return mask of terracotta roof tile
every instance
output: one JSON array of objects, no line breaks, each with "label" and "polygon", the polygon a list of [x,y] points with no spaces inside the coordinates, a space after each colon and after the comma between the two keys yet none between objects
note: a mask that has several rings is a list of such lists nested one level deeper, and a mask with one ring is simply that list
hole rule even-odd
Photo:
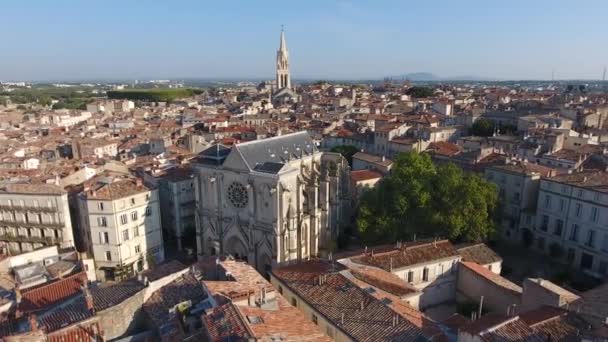
[{"label": "terracotta roof tile", "polygon": [[363,256],[352,258],[351,260],[356,263],[378,267],[387,271],[391,271],[391,269],[397,269],[427,262],[448,258],[459,258],[459,253],[447,239],[435,242],[418,243],[413,245],[404,244],[401,248],[395,249],[389,252],[381,253],[369,253]]},{"label": "terracotta roof tile", "polygon": [[[409,321],[399,318],[395,325],[390,323],[399,315],[390,308],[359,287],[343,275],[337,272],[343,268],[338,264],[321,261],[309,261],[272,270],[272,274],[281,282],[287,286],[301,298],[342,331],[353,339],[370,341],[385,340],[413,341],[425,336],[423,331]],[[323,283],[319,285],[319,275],[324,277]]]},{"label": "terracotta roof tile", "polygon": [[503,277],[494,273],[488,269],[476,263],[472,262],[461,262],[461,266],[465,267],[470,270],[494,284],[503,288],[508,291],[518,294],[522,294],[522,288]]},{"label": "terracotta roof tile", "polygon": [[22,291],[22,298],[18,309],[24,312],[30,312],[44,309],[63,300],[81,292],[81,287],[88,282],[86,272],[82,271],[80,272],[59,280],[38,287],[25,290]]}]

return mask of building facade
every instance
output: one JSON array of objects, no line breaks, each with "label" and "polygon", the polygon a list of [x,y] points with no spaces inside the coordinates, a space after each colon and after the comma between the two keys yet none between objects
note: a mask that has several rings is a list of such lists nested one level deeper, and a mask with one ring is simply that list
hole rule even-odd
[{"label": "building facade", "polygon": [[592,275],[600,277],[608,277],[608,192],[608,173],[600,171],[587,171],[578,173],[566,174],[541,180],[537,208],[537,219],[534,234],[535,247],[556,257],[563,258],[574,267]]},{"label": "building facade", "polygon": [[153,264],[164,262],[164,252],[159,207],[158,190],[149,188],[138,179],[122,179],[111,181],[104,178],[103,183],[98,182],[79,194],[78,200],[81,223],[81,235],[87,250],[95,261],[98,278],[105,280],[120,280],[147,269]]},{"label": "building facade", "polygon": [[196,227],[195,215],[196,209],[196,198],[194,188],[196,181],[190,169],[176,168],[167,172],[167,175],[159,180],[159,187],[160,205],[162,226],[168,243],[174,239],[178,250],[182,250],[184,241],[183,240],[184,233],[190,230],[195,231]]},{"label": "building facade", "polygon": [[324,250],[328,250],[340,232],[340,221],[346,215],[345,208],[348,204],[349,170],[347,162],[340,154],[320,152],[306,131],[291,134],[239,144],[229,149],[218,144],[202,152],[194,167],[198,180],[196,184],[197,207],[197,245],[199,255],[230,255],[246,259],[259,270],[265,271],[276,264],[305,259],[316,256]]},{"label": "building facade", "polygon": [[67,192],[58,186],[43,184],[9,184],[0,190],[0,244],[4,244],[12,255],[31,251],[45,246],[56,245],[63,248],[75,246],[69,208]]}]

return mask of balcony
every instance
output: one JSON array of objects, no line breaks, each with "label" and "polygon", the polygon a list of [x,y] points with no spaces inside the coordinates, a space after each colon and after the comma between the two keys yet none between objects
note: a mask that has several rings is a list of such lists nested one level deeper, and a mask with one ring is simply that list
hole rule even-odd
[{"label": "balcony", "polygon": [[58,242],[56,238],[52,237],[28,236],[8,234],[0,234],[0,241],[17,242],[21,242],[42,243],[46,245],[50,245],[54,244]]},{"label": "balcony", "polygon": [[56,229],[60,229],[64,227],[65,226],[61,223],[39,223],[31,222],[13,221],[1,220],[0,218],[0,226],[11,227],[17,227],[15,228],[24,227],[47,228]]},{"label": "balcony", "polygon": [[59,211],[57,207],[42,206],[24,205],[10,205],[12,206],[6,205],[0,205],[0,211],[6,211],[29,212],[52,213]]}]

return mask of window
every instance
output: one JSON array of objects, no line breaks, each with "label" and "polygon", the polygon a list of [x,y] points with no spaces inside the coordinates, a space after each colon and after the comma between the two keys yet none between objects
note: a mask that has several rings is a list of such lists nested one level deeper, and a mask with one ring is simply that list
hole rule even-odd
[{"label": "window", "polygon": [[547,215],[543,215],[542,218],[542,220],[540,228],[541,230],[546,232],[548,229],[549,217]]},{"label": "window", "polygon": [[128,222],[127,215],[125,214],[121,214],[120,216],[120,220],[121,224],[126,224]]},{"label": "window", "polygon": [[291,300],[291,305],[295,307],[297,307],[297,299],[292,297]]},{"label": "window", "polygon": [[106,261],[110,261],[112,260],[111,256],[111,252],[110,251],[106,251],[105,253]]},{"label": "window", "polygon": [[312,314],[312,322],[316,325],[318,325],[318,317],[314,314]]},{"label": "window", "polygon": [[99,202],[98,205],[99,210],[103,211],[104,209],[104,204],[103,202]]},{"label": "window", "polygon": [[129,240],[129,231],[130,230],[126,229],[125,230],[124,229],[122,233],[123,239],[123,241],[125,241]]},{"label": "window", "polygon": [[145,216],[151,216],[152,214],[152,212],[151,207],[147,206],[149,207],[146,207],[145,214]]},{"label": "window", "polygon": [[425,267],[423,270],[423,281],[428,281],[429,279],[429,269]]},{"label": "window", "polygon": [[561,236],[563,229],[563,221],[560,219],[559,219],[555,221],[554,235],[559,236]]},{"label": "window", "polygon": [[135,248],[135,253],[137,254],[141,253],[141,250],[140,245],[136,245]]},{"label": "window", "polygon": [[145,195],[145,200],[148,201],[149,201],[150,197],[150,195],[148,194]]},{"label": "window", "polygon": [[562,211],[563,212],[565,208],[565,201],[564,199],[560,199],[560,211]]},{"label": "window", "polygon": [[414,272],[412,271],[408,271],[407,278],[407,282],[409,283],[413,283],[414,279]]},{"label": "window", "polygon": [[599,264],[598,272],[603,275],[608,275],[608,261],[605,260],[601,260]]},{"label": "window", "polygon": [[139,236],[139,230],[137,226],[135,227],[133,227],[133,236],[135,237]]},{"label": "window", "polygon": [[596,207],[592,207],[591,212],[591,216],[590,218],[592,222],[597,222],[598,216],[598,208]]},{"label": "window", "polygon": [[279,294],[283,295],[281,294],[283,294],[283,290],[282,285],[281,287],[279,284],[278,289]]},{"label": "window", "polygon": [[133,211],[131,214],[131,218],[134,222],[135,221],[138,219],[138,215],[137,211]]},{"label": "window", "polygon": [[568,248],[567,253],[566,260],[570,263],[572,263],[574,261],[575,257],[575,250],[572,248]]},{"label": "window", "polygon": [[515,192],[513,196],[513,200],[514,202],[518,202],[520,199],[520,194],[519,192]]},{"label": "window", "polygon": [[575,215],[576,217],[580,217],[581,216],[582,208],[581,204],[580,203],[576,203],[575,208]]},{"label": "window", "polygon": [[593,264],[593,256],[589,254],[585,253],[583,253],[581,257],[581,268],[584,269],[590,270],[592,268]]},{"label": "window", "polygon": [[546,209],[550,209],[551,205],[551,199],[550,195],[545,195],[545,207]]},{"label": "window", "polygon": [[135,198],[131,198],[131,204],[134,205],[135,205]]},{"label": "window", "polygon": [[575,242],[578,241],[578,233],[580,229],[580,228],[578,224],[573,224],[572,226],[572,230],[571,230],[569,238],[570,240]]},{"label": "window", "polygon": [[591,247],[593,248],[595,245],[595,231],[593,230],[589,230],[587,236],[587,238],[585,244],[586,246]]},{"label": "window", "polygon": [[103,227],[107,227],[107,221],[105,217],[98,217],[98,226]]},{"label": "window", "polygon": [[107,232],[100,232],[100,243],[103,244],[109,244],[109,233]]},{"label": "window", "polygon": [[605,233],[603,238],[602,245],[601,247],[602,251],[608,252],[608,233]]},{"label": "window", "polygon": [[543,250],[544,250],[545,244],[545,239],[543,237],[539,237],[537,241],[537,245],[538,249]]}]

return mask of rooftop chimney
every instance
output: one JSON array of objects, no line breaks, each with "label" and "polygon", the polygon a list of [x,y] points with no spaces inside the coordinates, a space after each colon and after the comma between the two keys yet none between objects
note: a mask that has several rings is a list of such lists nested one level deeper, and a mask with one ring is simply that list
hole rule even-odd
[{"label": "rooftop chimney", "polygon": [[22,295],[20,290],[19,288],[15,288],[16,303],[18,304],[21,303],[22,299]]},{"label": "rooftop chimney", "polygon": [[31,329],[32,332],[36,332],[38,329],[38,323],[37,318],[35,313],[30,313],[29,317],[29,321]]},{"label": "rooftop chimney", "polygon": [[142,180],[142,179],[138,177],[136,178],[135,179],[135,183],[137,187],[141,187],[143,185]]}]

